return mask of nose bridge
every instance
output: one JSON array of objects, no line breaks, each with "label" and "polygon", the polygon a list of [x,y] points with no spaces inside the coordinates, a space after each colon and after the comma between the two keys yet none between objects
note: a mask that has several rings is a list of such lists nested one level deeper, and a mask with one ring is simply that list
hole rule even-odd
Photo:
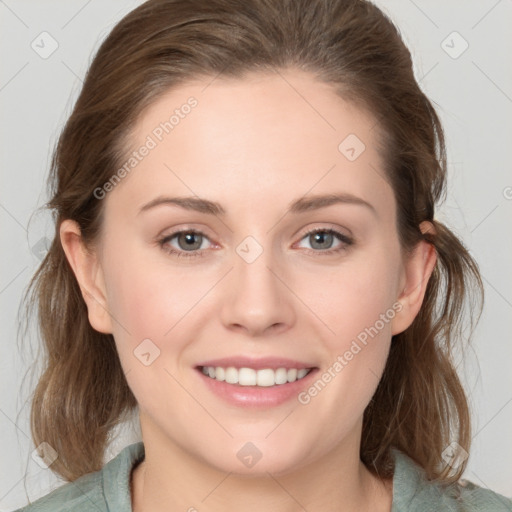
[{"label": "nose bridge", "polygon": [[237,256],[234,263],[235,278],[238,284],[245,286],[237,288],[239,292],[245,291],[255,295],[253,298],[256,299],[263,294],[270,295],[274,295],[279,292],[276,286],[276,279],[274,275],[270,270],[275,264],[272,248],[267,245],[265,247],[254,237],[250,235],[245,238],[236,248]]},{"label": "nose bridge", "polygon": [[255,236],[249,235],[242,240],[235,249],[233,264],[234,268],[231,277],[229,299],[223,305],[223,319],[226,326],[233,325],[241,326],[255,334],[275,325],[289,325],[293,320],[293,306],[290,300],[290,295],[287,289],[275,274],[279,275],[277,268],[277,258],[273,257],[272,247],[265,247],[263,239],[261,243]]}]

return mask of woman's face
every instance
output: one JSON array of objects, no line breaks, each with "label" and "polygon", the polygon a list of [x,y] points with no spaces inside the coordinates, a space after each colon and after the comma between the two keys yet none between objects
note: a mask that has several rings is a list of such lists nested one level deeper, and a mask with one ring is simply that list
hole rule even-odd
[{"label": "woman's face", "polygon": [[[384,178],[383,164],[377,151],[375,120],[339,98],[329,86],[302,72],[292,70],[274,75],[255,74],[239,80],[207,79],[173,89],[144,112],[135,129],[122,179],[105,186],[105,214],[99,257],[98,287],[104,290],[108,319],[89,311],[94,328],[113,333],[127,381],[139,404],[143,435],[174,446],[223,471],[284,473],[348,446],[359,448],[362,417],[383,372],[392,336],[412,322],[398,302],[407,280],[397,235],[394,192]],[[215,379],[204,374],[200,366],[221,367]],[[293,382],[297,370],[313,368],[304,378]],[[216,379],[239,380],[239,385]]]}]

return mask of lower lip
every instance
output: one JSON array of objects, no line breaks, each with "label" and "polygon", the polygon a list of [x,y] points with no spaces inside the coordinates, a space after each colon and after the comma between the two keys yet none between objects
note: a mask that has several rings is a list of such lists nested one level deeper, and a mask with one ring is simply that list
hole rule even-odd
[{"label": "lower lip", "polygon": [[252,386],[242,386],[235,384],[230,384],[223,381],[219,381],[203,374],[201,369],[196,369],[203,381],[210,390],[230,404],[239,407],[260,407],[264,408],[278,406],[288,401],[293,398],[297,399],[299,393],[309,386],[318,369],[314,368],[303,378],[290,383],[266,387]]}]

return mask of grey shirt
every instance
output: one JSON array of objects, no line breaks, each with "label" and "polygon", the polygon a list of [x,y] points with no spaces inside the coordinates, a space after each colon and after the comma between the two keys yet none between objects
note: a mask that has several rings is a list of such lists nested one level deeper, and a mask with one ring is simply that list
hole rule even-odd
[{"label": "grey shirt", "polygon": [[[142,441],[125,447],[120,453],[106,464],[101,470],[84,475],[73,482],[69,482],[15,512],[131,512],[130,476],[132,468],[145,457],[144,446]],[[512,500],[468,481],[443,486],[426,480],[423,469],[401,451],[393,448],[392,452],[395,463],[393,482],[393,491],[392,512],[512,512]]]}]

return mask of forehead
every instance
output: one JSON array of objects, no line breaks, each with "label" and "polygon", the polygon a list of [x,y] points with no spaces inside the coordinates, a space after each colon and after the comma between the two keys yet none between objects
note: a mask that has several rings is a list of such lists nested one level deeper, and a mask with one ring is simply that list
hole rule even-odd
[{"label": "forehead", "polygon": [[131,208],[164,193],[202,196],[221,202],[237,202],[238,206],[251,204],[260,211],[263,203],[284,205],[307,193],[346,192],[362,197],[382,209],[392,206],[392,192],[385,179],[378,145],[378,127],[373,116],[341,98],[330,85],[318,81],[307,73],[291,70],[272,74],[255,73],[240,79],[208,77],[181,85],[168,91],[143,112],[133,129],[124,165],[128,174],[109,196],[108,201],[115,203],[124,199],[122,206]]}]

